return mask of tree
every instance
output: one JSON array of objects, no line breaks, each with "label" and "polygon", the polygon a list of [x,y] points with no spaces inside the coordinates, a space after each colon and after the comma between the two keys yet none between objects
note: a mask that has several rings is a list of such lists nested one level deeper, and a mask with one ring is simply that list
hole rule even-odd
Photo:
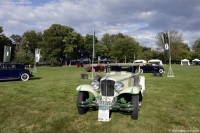
[{"label": "tree", "polygon": [[151,49],[152,48],[149,48],[145,46],[143,47],[144,46],[140,46],[141,52],[141,54],[140,52],[138,58],[140,59],[149,60],[153,58],[153,53]]},{"label": "tree", "polygon": [[22,39],[23,38],[19,35],[12,34],[10,37],[12,40],[13,44],[18,45],[19,45]]},{"label": "tree", "polygon": [[[85,51],[84,52],[86,57],[88,58],[92,58],[93,48],[93,35],[87,34],[86,35],[84,38],[84,47]],[[96,35],[95,38],[95,47],[98,42]]]},{"label": "tree", "polygon": [[32,51],[28,50],[28,48],[23,48],[22,44],[21,46],[20,44],[17,48],[16,46],[15,57],[14,62],[19,63],[28,64],[26,65],[33,64],[34,60],[34,54],[30,52]]},{"label": "tree", "polygon": [[[184,43],[183,42],[182,34],[180,34],[176,31],[170,31],[169,33],[170,37],[169,35],[170,44],[170,48],[172,60],[177,61],[179,61],[185,57],[189,58],[189,50],[190,52],[188,45]],[[164,51],[165,47],[165,44],[163,42],[162,34],[166,32],[160,32],[156,37],[156,44],[157,46],[160,51]],[[165,57],[164,61],[168,60],[167,56],[166,58],[166,54],[165,52]]]},{"label": "tree", "polygon": [[24,37],[26,41],[24,44],[23,42],[20,44],[24,46],[22,47],[27,47],[30,52],[34,54],[35,52],[35,48],[38,48],[38,43],[42,41],[42,33],[40,32],[36,33],[36,31],[32,30],[33,31],[28,31],[23,34],[22,37],[23,39]]},{"label": "tree", "polygon": [[198,38],[194,43],[192,46],[192,49],[195,51],[199,49],[200,49],[200,38]]},{"label": "tree", "polygon": [[200,59],[200,38],[198,38],[194,43],[192,46],[193,51],[192,55],[193,59],[196,58]]},{"label": "tree", "polygon": [[112,48],[109,54],[110,54],[110,56],[114,59],[116,59],[121,62],[133,62],[136,55],[136,59],[137,57],[137,56],[140,50],[139,45],[139,43],[137,42],[132,38],[128,36],[122,36],[124,37],[117,38],[113,43],[111,47],[112,47]]},{"label": "tree", "polygon": [[97,41],[99,42],[96,44],[96,53],[97,57],[100,56],[102,58],[107,58],[107,54],[108,50],[106,45],[101,41]]},{"label": "tree", "polygon": [[63,26],[59,24],[52,24],[50,28],[44,31],[43,38],[43,39],[42,43],[40,43],[42,58],[46,63],[54,65],[59,64],[61,64],[66,55],[68,51],[68,47],[71,45],[75,45],[79,40],[75,39],[76,36],[73,36],[72,32],[74,32],[74,29],[66,26]]}]

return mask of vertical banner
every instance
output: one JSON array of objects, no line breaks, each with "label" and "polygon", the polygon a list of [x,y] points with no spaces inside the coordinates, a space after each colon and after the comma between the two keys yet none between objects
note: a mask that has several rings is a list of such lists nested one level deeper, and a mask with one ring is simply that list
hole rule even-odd
[{"label": "vertical banner", "polygon": [[11,47],[9,46],[4,46],[4,55],[3,62],[10,62],[11,54]]},{"label": "vertical banner", "polygon": [[38,63],[40,59],[40,51],[41,49],[36,48],[35,51],[35,62]]},{"label": "vertical banner", "polygon": [[169,40],[168,33],[166,33],[162,35],[163,40],[164,44],[164,52],[168,59],[170,56],[170,55],[169,51],[170,53],[169,48]]}]

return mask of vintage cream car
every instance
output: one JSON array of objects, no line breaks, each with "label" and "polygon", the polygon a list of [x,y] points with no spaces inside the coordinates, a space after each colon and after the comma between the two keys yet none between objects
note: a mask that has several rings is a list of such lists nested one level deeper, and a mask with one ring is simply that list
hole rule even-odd
[{"label": "vintage cream car", "polygon": [[144,64],[140,63],[116,63],[112,64],[108,64],[106,68],[106,72],[105,76],[101,77],[102,76],[98,75],[95,77],[90,85],[81,85],[76,88],[78,92],[78,96],[76,105],[78,110],[79,114],[83,114],[87,113],[88,110],[91,109],[97,108],[99,112],[98,115],[98,120],[101,121],[109,121],[110,119],[109,112],[113,110],[117,111],[121,111],[123,112],[125,111],[130,113],[132,119],[138,119],[138,112],[143,98],[145,87],[145,78],[146,77],[138,75],[140,74],[140,67]]}]

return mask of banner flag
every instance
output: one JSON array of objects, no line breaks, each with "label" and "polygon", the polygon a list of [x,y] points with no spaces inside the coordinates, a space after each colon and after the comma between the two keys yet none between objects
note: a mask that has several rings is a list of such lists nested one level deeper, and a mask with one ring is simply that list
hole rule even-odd
[{"label": "banner flag", "polygon": [[35,51],[35,62],[37,62],[38,63],[40,59],[40,51],[41,49],[36,48]]},{"label": "banner flag", "polygon": [[170,56],[169,51],[169,40],[168,33],[164,33],[163,35],[162,33],[162,37],[164,45],[164,52],[167,57],[168,58],[169,58],[169,54]]},{"label": "banner flag", "polygon": [[4,55],[3,62],[10,62],[11,56],[11,46],[4,46]]}]

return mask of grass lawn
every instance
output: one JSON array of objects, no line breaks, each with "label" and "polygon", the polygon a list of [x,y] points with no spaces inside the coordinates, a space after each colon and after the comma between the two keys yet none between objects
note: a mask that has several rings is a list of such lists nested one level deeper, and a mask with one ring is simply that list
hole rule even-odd
[{"label": "grass lawn", "polygon": [[75,90],[78,85],[83,84],[90,84],[92,81],[85,79],[81,79],[81,74],[86,73],[83,68],[78,68],[74,66],[68,67],[38,67],[36,73],[34,73],[34,78],[26,82],[20,81],[8,81],[0,82],[0,132],[3,133],[33,132],[40,133],[38,132],[57,133],[74,133],[78,132],[91,133],[142,133],[153,132],[157,133],[172,132],[200,132],[200,66],[189,66],[173,65],[172,67],[175,77],[173,78],[167,78],[168,66],[165,66],[166,72],[163,77],[153,77],[152,74],[143,74],[146,78],[146,89],[145,94],[141,108],[139,112],[139,119],[136,121],[131,119],[131,116],[117,112],[112,113],[110,122],[97,122],[98,115],[98,111],[90,111],[84,115],[79,115],[76,108],[77,91]]}]

